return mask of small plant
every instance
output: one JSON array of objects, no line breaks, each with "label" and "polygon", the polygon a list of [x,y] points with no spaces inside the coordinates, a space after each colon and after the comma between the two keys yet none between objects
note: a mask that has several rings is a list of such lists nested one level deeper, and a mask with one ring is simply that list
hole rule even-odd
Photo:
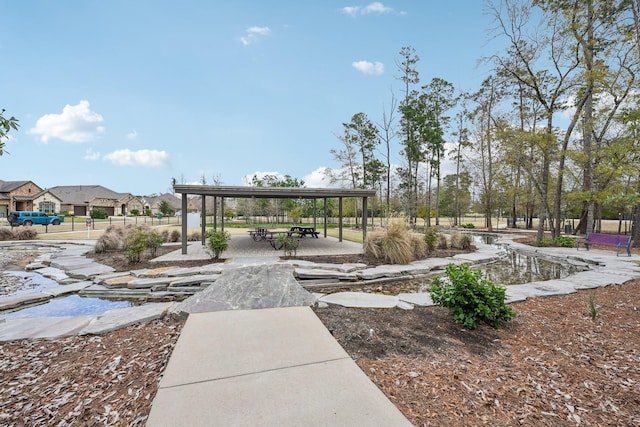
[{"label": "small plant", "polygon": [[181,239],[181,235],[180,231],[176,230],[172,230],[169,236],[168,242],[177,242]]},{"label": "small plant", "polygon": [[588,300],[590,316],[592,321],[595,321],[596,317],[598,316],[599,310],[595,302],[595,298],[593,294],[592,293],[589,297],[589,302]]},{"label": "small plant", "polygon": [[207,232],[206,237],[206,249],[212,259],[219,259],[220,255],[228,248],[228,243],[231,237],[229,233],[225,231],[219,230],[221,231],[211,231]]},{"label": "small plant", "polygon": [[435,277],[429,290],[434,303],[449,309],[454,316],[455,322],[469,329],[475,329],[479,320],[495,328],[514,317],[516,313],[513,309],[505,304],[506,290],[504,286],[495,285],[482,277],[482,271],[473,270],[467,265],[448,264],[445,270],[447,278]]},{"label": "small plant", "polygon": [[469,223],[465,224],[461,224],[460,226],[461,228],[470,229],[475,229],[475,225],[472,223]]},{"label": "small plant", "polygon": [[424,240],[427,246],[427,250],[428,252],[432,252],[438,242],[440,233],[438,229],[434,227],[429,227],[425,232],[424,236]]},{"label": "small plant", "polygon": [[461,233],[457,233],[452,235],[451,240],[451,247],[457,249],[467,250],[471,248],[471,244],[472,240],[470,235]]},{"label": "small plant", "polygon": [[393,222],[384,232],[369,233],[364,243],[364,254],[391,264],[407,264],[414,259],[414,254],[411,239],[411,234],[403,224]]},{"label": "small plant", "polygon": [[130,263],[136,263],[140,262],[141,256],[147,247],[147,234],[141,228],[137,228],[129,231],[127,238],[127,244],[126,248],[127,258]]},{"label": "small plant", "polygon": [[159,233],[153,230],[147,233],[147,247],[149,248],[152,257],[155,257],[157,250],[165,241],[164,237]]},{"label": "small plant", "polygon": [[276,240],[278,246],[284,250],[285,256],[289,257],[296,255],[296,251],[299,243],[298,239],[289,236],[283,233],[284,234],[279,234]]}]

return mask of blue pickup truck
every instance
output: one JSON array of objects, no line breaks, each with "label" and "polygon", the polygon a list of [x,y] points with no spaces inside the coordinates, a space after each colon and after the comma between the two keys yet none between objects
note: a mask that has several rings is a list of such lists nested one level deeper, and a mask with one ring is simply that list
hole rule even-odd
[{"label": "blue pickup truck", "polygon": [[40,225],[58,225],[64,221],[64,216],[55,214],[50,215],[44,212],[30,211],[13,211],[8,214],[7,220],[12,227],[21,225],[28,226],[39,224]]}]

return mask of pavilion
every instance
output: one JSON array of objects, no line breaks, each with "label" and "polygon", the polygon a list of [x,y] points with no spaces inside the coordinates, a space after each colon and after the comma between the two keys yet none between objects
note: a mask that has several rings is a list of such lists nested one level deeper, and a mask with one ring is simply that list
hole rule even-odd
[{"label": "pavilion", "polygon": [[[321,199],[326,200],[332,198],[338,199],[338,215],[339,241],[342,242],[343,230],[343,198],[362,198],[362,221],[363,241],[366,236],[367,212],[368,198],[376,195],[375,190],[332,188],[308,188],[274,187],[230,186],[202,185],[185,185],[173,184],[174,192],[181,195],[182,234],[181,232],[182,254],[187,254],[187,200],[189,195],[197,195],[201,197],[202,206],[201,213],[201,233],[204,245],[206,221],[206,197],[214,197],[214,229],[217,229],[217,198],[221,199],[221,208],[224,213],[224,198],[256,198],[279,199],[312,199],[314,203],[314,228],[317,221],[317,213],[316,200]],[[324,237],[327,237],[327,214],[325,209],[324,218]],[[221,227],[224,231],[224,215],[221,217]]]}]

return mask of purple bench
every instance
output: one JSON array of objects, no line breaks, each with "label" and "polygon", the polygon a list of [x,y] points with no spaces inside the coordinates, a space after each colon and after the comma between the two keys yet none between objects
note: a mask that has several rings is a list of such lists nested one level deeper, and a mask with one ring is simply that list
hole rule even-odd
[{"label": "purple bench", "polygon": [[599,245],[616,247],[618,256],[621,248],[625,248],[629,257],[631,254],[630,249],[632,237],[631,236],[593,233],[587,233],[586,238],[581,239],[577,239],[577,250],[579,250],[580,244],[582,242],[588,251],[590,245]]}]

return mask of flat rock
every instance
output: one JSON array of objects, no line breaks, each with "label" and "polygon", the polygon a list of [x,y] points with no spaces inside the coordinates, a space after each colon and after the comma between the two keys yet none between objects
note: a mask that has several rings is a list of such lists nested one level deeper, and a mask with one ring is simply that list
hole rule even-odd
[{"label": "flat rock", "polygon": [[422,306],[430,306],[434,305],[429,293],[425,292],[421,292],[419,293],[401,293],[397,296],[401,301],[405,301],[412,304]]},{"label": "flat rock", "polygon": [[168,285],[175,279],[166,277],[154,277],[152,278],[136,278],[128,282],[127,288],[132,289],[139,289],[150,288],[157,285]]},{"label": "flat rock", "polygon": [[93,263],[78,269],[71,270],[67,270],[66,273],[70,277],[82,279],[88,279],[93,276],[98,275],[105,273],[108,273],[116,271],[112,267],[97,263]]},{"label": "flat rock", "polygon": [[146,278],[151,278],[155,277],[166,276],[166,272],[173,270],[174,270],[178,267],[172,266],[168,266],[166,267],[160,267],[152,269],[149,269],[140,274],[139,277]]},{"label": "flat rock", "polygon": [[396,307],[399,301],[399,297],[384,295],[367,293],[353,292],[340,292],[323,296],[318,301],[331,304],[340,305],[346,307],[357,307],[361,308],[365,307],[378,308],[391,308]]},{"label": "flat rock", "polygon": [[51,279],[57,281],[68,279],[70,277],[62,270],[57,268],[49,267],[38,269],[33,271],[43,276]]},{"label": "flat rock", "polygon": [[315,301],[313,295],[304,289],[295,279],[292,266],[281,264],[273,264],[269,265],[253,265],[225,270],[216,281],[214,286],[210,286],[173,307],[172,314],[183,318],[192,313],[209,312],[214,311],[255,309],[312,305]]},{"label": "flat rock", "polygon": [[165,315],[172,303],[151,303],[138,306],[110,310],[101,315],[97,316],[92,322],[80,331],[80,335],[93,334],[102,334],[128,326],[139,323],[143,323],[158,319]]},{"label": "flat rock", "polygon": [[335,270],[320,269],[314,268],[295,268],[295,276],[299,279],[305,280],[308,279],[330,279],[344,281],[354,281],[358,279],[358,275],[353,272],[348,273]]},{"label": "flat rock", "polygon": [[427,264],[417,263],[409,263],[411,264],[393,265],[383,265],[362,270],[357,275],[364,280],[371,280],[384,277],[397,277],[409,275],[421,275],[429,273],[431,266]]},{"label": "flat rock", "polygon": [[199,285],[202,283],[212,283],[220,278],[220,274],[210,274],[206,275],[200,274],[191,276],[176,278],[172,276],[171,278],[172,280],[169,284],[170,287],[190,286],[195,285]]},{"label": "flat rock", "polygon": [[67,284],[45,289],[40,292],[55,297],[79,292],[79,291],[93,285],[93,282],[89,281],[83,281],[81,282],[76,282],[71,284]]},{"label": "flat rock", "polygon": [[121,276],[110,278],[105,280],[99,283],[109,288],[126,288],[129,283],[130,282],[136,279],[134,276],[128,274],[128,275]]},{"label": "flat rock", "polygon": [[74,335],[87,326],[94,318],[93,316],[68,316],[66,317],[18,317],[4,318],[4,322],[0,322],[0,341],[8,341],[22,339],[28,339],[51,338],[62,336]]},{"label": "flat rock", "polygon": [[9,310],[13,310],[21,307],[40,304],[47,302],[52,296],[41,292],[30,292],[16,295],[13,295],[0,298],[0,311]]}]

